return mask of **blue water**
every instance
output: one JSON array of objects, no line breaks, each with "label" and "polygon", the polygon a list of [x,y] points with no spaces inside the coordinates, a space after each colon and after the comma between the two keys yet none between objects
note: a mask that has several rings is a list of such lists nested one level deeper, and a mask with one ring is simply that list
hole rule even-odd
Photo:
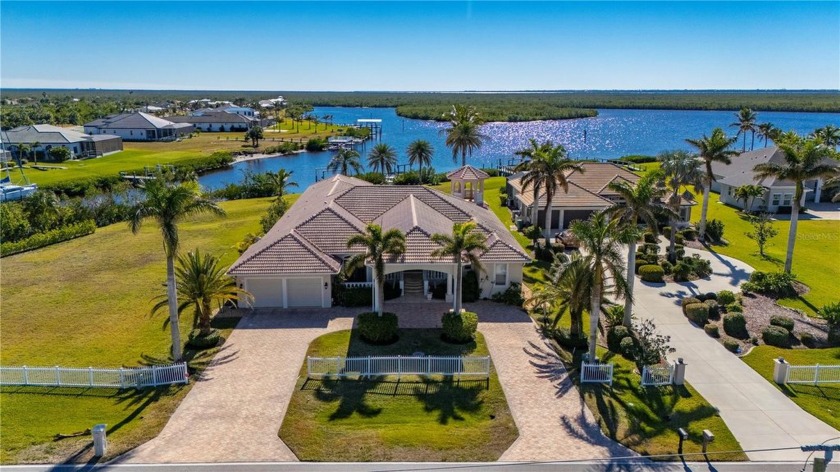
[{"label": "blue water", "polygon": [[[572,158],[615,158],[630,154],[654,155],[664,150],[677,149],[692,149],[685,142],[685,138],[698,138],[720,126],[732,136],[737,130],[729,125],[735,121],[735,111],[624,110],[600,110],[597,117],[571,120],[512,123],[487,123],[482,129],[489,139],[469,160],[472,165],[495,167],[501,159],[506,162],[518,150],[528,146],[528,138],[535,138],[541,141],[548,139],[564,145]],[[383,130],[381,140],[397,149],[399,164],[406,164],[405,149],[414,139],[424,139],[432,143],[435,149],[433,165],[438,172],[457,168],[461,160],[455,163],[440,131],[446,124],[428,121],[407,119],[397,116],[393,108],[356,108],[316,107],[314,113],[320,116],[332,114],[334,123],[353,123],[360,118],[381,118]],[[274,171],[281,168],[294,172],[294,179],[302,189],[315,181],[317,169],[326,167],[334,152],[318,152],[275,157],[237,163],[230,168],[203,175],[199,180],[205,188],[214,189],[241,180],[245,169],[257,172]],[[801,134],[807,134],[827,124],[840,125],[840,113],[758,112],[758,122],[770,122],[784,130],[793,130]],[[364,160],[372,145],[370,141],[358,149]],[[756,137],[755,148],[765,145]],[[742,141],[738,140],[737,149],[741,149]],[[751,143],[748,136],[747,150]]]}]

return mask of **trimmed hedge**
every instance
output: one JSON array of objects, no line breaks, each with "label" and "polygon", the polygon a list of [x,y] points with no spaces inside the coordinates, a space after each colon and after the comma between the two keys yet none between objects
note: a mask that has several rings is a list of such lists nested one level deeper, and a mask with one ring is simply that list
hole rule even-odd
[{"label": "trimmed hedge", "polygon": [[779,326],[772,325],[765,328],[762,332],[762,338],[765,344],[772,346],[786,348],[790,348],[791,344],[790,339],[790,332],[786,329]]},{"label": "trimmed hedge", "polygon": [[389,344],[396,341],[398,337],[398,318],[396,314],[389,312],[384,312],[381,317],[375,312],[366,312],[357,316],[357,328],[362,340],[371,344]]},{"label": "trimmed hedge", "polygon": [[715,338],[719,338],[720,337],[719,328],[717,325],[713,324],[708,324],[704,326],[704,331],[710,336]]},{"label": "trimmed hedge", "polygon": [[716,300],[708,299],[703,302],[708,308],[708,317],[712,319],[718,319],[720,315],[719,305]]},{"label": "trimmed hedge", "polygon": [[740,346],[738,342],[730,339],[725,339],[723,342],[724,347],[731,352],[736,353],[737,353],[739,346]]},{"label": "trimmed hedge", "polygon": [[724,331],[729,335],[738,338],[743,339],[748,337],[748,333],[746,327],[746,321],[743,315],[739,313],[727,314],[723,319]]},{"label": "trimmed hedge", "polygon": [[561,328],[554,331],[554,339],[563,347],[571,349],[586,349],[588,346],[588,340],[586,336],[582,334],[577,336],[572,336],[568,328]]},{"label": "trimmed hedge", "polygon": [[633,358],[633,354],[635,343],[634,338],[628,336],[620,340],[620,353],[625,357],[632,360]]},{"label": "trimmed hedge", "polygon": [[687,318],[700,326],[704,326],[708,322],[709,314],[709,310],[708,306],[703,303],[697,303],[684,306],[685,314]]},{"label": "trimmed hedge", "polygon": [[478,317],[476,313],[464,311],[460,315],[453,312],[448,312],[444,313],[442,319],[443,337],[445,341],[462,344],[473,340],[477,329]]},{"label": "trimmed hedge", "polygon": [[685,228],[681,233],[684,239],[684,240],[693,241],[697,239],[697,231],[693,228]]},{"label": "trimmed hedge", "polygon": [[737,302],[733,302],[733,303],[726,305],[726,311],[729,313],[741,313],[743,312],[743,308],[741,304]]},{"label": "trimmed hedge", "polygon": [[794,322],[792,318],[778,315],[773,315],[770,320],[770,325],[779,327],[783,328],[792,333],[794,329]]},{"label": "trimmed hedge", "polygon": [[710,300],[714,300],[717,301],[718,299],[718,295],[714,292],[707,292],[704,296],[704,301]]},{"label": "trimmed hedge", "polygon": [[643,281],[652,282],[663,282],[664,272],[663,268],[658,265],[648,264],[639,267],[638,273]]},{"label": "trimmed hedge", "polygon": [[699,298],[693,297],[686,297],[681,300],[681,304],[682,310],[684,315],[686,315],[686,307],[687,305],[696,304],[702,303],[702,302]]},{"label": "trimmed hedge", "polygon": [[95,220],[87,220],[81,222],[34,235],[22,240],[14,242],[3,242],[0,246],[0,257],[3,257],[36,249],[50,245],[84,236],[94,233],[96,228]]},{"label": "trimmed hedge", "polygon": [[630,330],[626,327],[622,325],[618,325],[609,330],[607,334],[607,341],[608,349],[613,352],[621,353],[620,344],[622,340],[626,337],[631,336]]},{"label": "trimmed hedge", "polygon": [[736,295],[731,291],[727,290],[723,290],[717,293],[717,298],[720,305],[728,305],[736,301]]},{"label": "trimmed hedge", "polygon": [[337,297],[337,301],[340,306],[349,307],[368,307],[372,306],[372,289],[365,287],[357,287],[355,288],[344,288],[340,290]]},{"label": "trimmed hedge", "polygon": [[656,244],[657,240],[656,235],[655,235],[651,232],[645,232],[643,238],[644,243],[652,244]]},{"label": "trimmed hedge", "polygon": [[816,344],[816,340],[814,336],[810,333],[808,332],[804,332],[800,333],[799,338],[802,344],[808,347],[814,347]]}]

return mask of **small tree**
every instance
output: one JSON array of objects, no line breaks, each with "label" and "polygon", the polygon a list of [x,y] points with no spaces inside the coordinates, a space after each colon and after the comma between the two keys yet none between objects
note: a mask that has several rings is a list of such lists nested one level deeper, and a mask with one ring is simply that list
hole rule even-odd
[{"label": "small tree", "polygon": [[770,245],[770,240],[778,234],[778,230],[773,225],[773,221],[768,213],[763,213],[756,217],[752,217],[750,222],[753,228],[753,232],[746,232],[745,235],[756,242],[759,248],[759,253],[763,258],[765,255],[765,248]]},{"label": "small tree", "polygon": [[751,211],[752,204],[756,198],[763,197],[765,190],[763,186],[752,184],[748,184],[737,187],[734,192],[734,196],[740,201],[744,201],[744,211],[748,213]]},{"label": "small tree", "polygon": [[70,150],[63,146],[51,148],[49,152],[50,157],[53,161],[58,162],[63,162],[69,159],[71,155]]},{"label": "small tree", "polygon": [[254,148],[259,147],[259,140],[264,138],[263,129],[259,126],[255,126],[247,131],[245,135],[246,139],[250,139]]},{"label": "small tree", "polygon": [[633,329],[636,337],[636,341],[630,351],[637,365],[640,369],[647,365],[655,365],[661,362],[665,357],[669,353],[675,352],[675,349],[669,346],[670,336],[665,336],[657,333],[655,325],[651,319],[645,319],[638,322],[634,323]]},{"label": "small tree", "polygon": [[288,209],[288,203],[281,197],[275,200],[269,207],[266,214],[261,218],[260,223],[262,229],[264,233],[268,232],[285,213]]},{"label": "small tree", "polygon": [[531,240],[534,248],[538,248],[538,241],[542,236],[542,230],[539,226],[533,225],[526,227],[523,231],[523,233],[527,238]]}]

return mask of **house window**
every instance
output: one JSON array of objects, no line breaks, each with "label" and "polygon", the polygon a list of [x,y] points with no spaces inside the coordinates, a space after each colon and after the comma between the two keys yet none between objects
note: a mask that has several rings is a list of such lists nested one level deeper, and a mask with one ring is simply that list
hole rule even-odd
[{"label": "house window", "polygon": [[506,285],[507,281],[507,264],[495,264],[495,285]]},{"label": "house window", "polygon": [[131,130],[130,133],[130,135],[134,136],[133,135],[133,130]]},{"label": "house window", "polygon": [[789,194],[785,193],[783,199],[783,206],[790,206],[792,202],[792,194]]},{"label": "house window", "polygon": [[773,194],[772,199],[772,205],[775,206],[779,206],[781,201],[781,194]]}]

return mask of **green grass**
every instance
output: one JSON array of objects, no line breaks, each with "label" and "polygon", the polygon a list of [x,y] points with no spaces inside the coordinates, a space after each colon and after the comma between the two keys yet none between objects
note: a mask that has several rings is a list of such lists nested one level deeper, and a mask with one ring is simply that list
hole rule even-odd
[{"label": "green grass", "polygon": [[[405,378],[399,382],[393,377],[365,380],[306,380],[303,368],[279,434],[300,460],[308,461],[496,461],[516,438],[518,434],[495,371],[488,380],[425,380],[419,377]],[[370,346],[359,340],[356,332],[346,330],[321,336],[311,344],[307,354],[313,356],[409,355],[417,351],[438,355],[489,355],[483,338],[479,333],[475,342],[465,345],[444,344],[437,329],[400,330],[400,341],[388,346]]]},{"label": "green grass", "polygon": [[[715,432],[715,440],[709,447],[709,451],[737,451],[723,454],[710,454],[709,459],[713,461],[738,461],[747,460],[739,444],[715,409],[691,385],[659,387],[641,387],[635,363],[599,347],[599,354],[605,362],[614,363],[614,379],[612,387],[596,384],[579,384],[579,370],[573,367],[570,372],[586,403],[595,416],[604,434],[643,455],[667,455],[655,460],[677,460],[678,428],[685,428],[690,435],[683,447],[684,454],[702,452],[702,432],[705,428]],[[687,460],[702,460],[702,456],[692,456]],[[572,365],[579,366],[580,360],[577,355]],[[572,360],[570,354],[565,352],[567,362]]]},{"label": "green grass", "polygon": [[[827,256],[836,254],[840,248],[837,237],[840,233],[840,221],[800,220],[798,224],[792,271],[800,281],[810,287],[810,292],[796,299],[779,300],[781,304],[803,310],[807,313],[812,314],[823,305],[840,300],[837,294],[836,280],[840,275],[840,267],[833,258]],[[713,251],[745,261],[757,270],[768,271],[783,271],[790,221],[776,221],[774,226],[778,231],[778,235],[772,239],[764,257],[759,255],[756,243],[744,235],[753,229],[744,216],[735,208],[719,203],[719,194],[712,193],[709,202],[708,219],[718,219],[724,223],[724,238],[729,244],[712,246]],[[701,209],[699,204],[692,210],[692,222],[697,223],[700,217]]]},{"label": "green grass", "polygon": [[[158,230],[150,221],[137,236],[132,235],[125,223],[99,228],[94,234],[34,251],[3,258],[0,279],[2,287],[0,343],[4,365],[99,367],[135,366],[146,363],[168,362],[169,328],[162,325],[166,315],[149,316],[153,298],[164,293],[165,261]],[[52,435],[81,431],[98,422],[120,427],[109,436],[113,455],[129,449],[155,436],[188,389],[187,387],[137,393],[95,389],[4,388],[0,394],[0,424],[3,436],[0,460],[4,462],[64,460],[87,441],[67,440],[52,444]],[[221,203],[229,215],[225,218],[203,216],[181,224],[181,250],[200,249],[222,257],[222,265],[231,264],[238,255],[233,247],[248,232],[255,232],[271,199],[254,199]],[[190,331],[190,315],[185,315],[181,325],[184,336]],[[194,360],[197,365],[210,359],[208,355]]]},{"label": "green grass", "polygon": [[804,410],[836,429],[840,429],[840,385],[834,384],[825,384],[818,386],[800,384],[778,385],[773,380],[774,359],[782,357],[792,365],[840,365],[840,348],[816,349],[786,349],[763,345],[755,347],[747,356],[741,358],[744,362],[765,378],[769,382],[774,385]]}]

